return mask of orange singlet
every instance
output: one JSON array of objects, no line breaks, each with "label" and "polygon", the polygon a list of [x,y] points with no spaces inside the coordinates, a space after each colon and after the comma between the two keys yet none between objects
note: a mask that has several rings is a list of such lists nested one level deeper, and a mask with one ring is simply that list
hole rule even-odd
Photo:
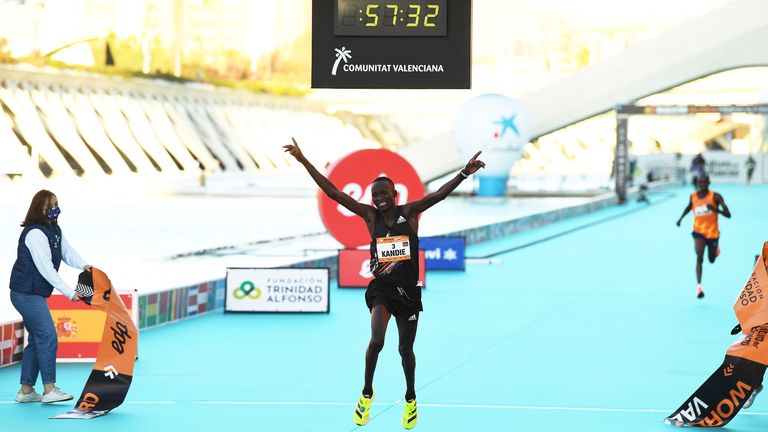
[{"label": "orange singlet", "polygon": [[706,205],[711,205],[717,209],[717,205],[714,200],[715,192],[710,190],[704,198],[698,198],[698,192],[694,192],[691,196],[691,201],[694,218],[693,232],[700,234],[707,239],[715,239],[719,238],[718,217],[718,213],[709,209]]}]

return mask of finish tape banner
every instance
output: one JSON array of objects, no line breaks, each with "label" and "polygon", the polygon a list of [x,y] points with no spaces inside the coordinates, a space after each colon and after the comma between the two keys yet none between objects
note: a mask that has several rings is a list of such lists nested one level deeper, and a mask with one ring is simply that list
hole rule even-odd
[{"label": "finish tape banner", "polygon": [[[63,295],[55,293],[48,298],[48,305],[56,328],[58,339],[57,362],[94,362],[101,342],[104,325],[106,321],[106,314],[82,301],[73,302]],[[138,322],[138,295],[134,292],[118,293],[123,303],[130,312],[134,323]]]},{"label": "finish tape banner", "polygon": [[138,344],[138,331],[126,307],[113,288],[107,274],[93,267],[91,272],[82,272],[79,276],[76,291],[85,303],[96,309],[106,312],[107,316],[93,369],[77,402],[74,410],[52,417],[56,419],[86,419],[102,416],[123,403],[131,384]]},{"label": "finish tape banner", "polygon": [[665,419],[666,423],[677,426],[722,427],[732,420],[755,390],[761,385],[768,361],[768,342],[765,337],[768,333],[768,268],[768,242],[766,242],[753,272],[750,276],[735,303],[734,308],[743,335],[728,349],[723,364],[672,415]]}]

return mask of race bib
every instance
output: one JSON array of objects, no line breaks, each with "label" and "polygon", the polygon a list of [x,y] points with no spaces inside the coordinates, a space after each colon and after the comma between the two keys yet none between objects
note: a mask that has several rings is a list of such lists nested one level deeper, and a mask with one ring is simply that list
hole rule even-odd
[{"label": "race bib", "polygon": [[384,263],[388,262],[409,260],[411,257],[410,253],[409,238],[406,234],[401,236],[387,237],[382,237],[376,238],[377,253],[379,262]]},{"label": "race bib", "polygon": [[701,205],[694,208],[694,215],[697,216],[701,216],[706,215],[711,213],[711,210],[707,207],[706,203],[705,205]]}]

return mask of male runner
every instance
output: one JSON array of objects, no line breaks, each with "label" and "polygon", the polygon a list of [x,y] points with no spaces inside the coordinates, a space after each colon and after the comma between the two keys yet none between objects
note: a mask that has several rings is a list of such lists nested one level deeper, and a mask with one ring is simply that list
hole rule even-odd
[{"label": "male runner", "polygon": [[721,195],[709,190],[710,180],[708,174],[701,174],[698,178],[698,190],[691,195],[689,202],[676,224],[680,226],[682,220],[692,209],[694,213],[694,222],[692,235],[694,239],[695,250],[697,257],[696,270],[697,284],[697,298],[704,298],[702,283],[702,267],[704,250],[706,245],[708,252],[709,263],[714,263],[720,252],[718,245],[719,241],[718,214],[722,213],[725,217],[730,218],[731,214]]},{"label": "male runner", "polygon": [[359,202],[348,195],[340,191],[305,158],[296,142],[293,138],[293,144],[282,147],[304,166],[314,181],[326,195],[363,219],[371,236],[371,268],[374,278],[369,284],[365,295],[366,303],[371,313],[371,337],[365,356],[365,383],[353,417],[356,424],[362,426],[367,424],[370,418],[370,409],[374,394],[372,383],[379,353],[383,348],[386,331],[390,317],[394,315],[398,329],[400,353],[407,386],[401,424],[406,430],[415,427],[418,418],[415,389],[415,356],[413,350],[419,314],[422,310],[418,255],[418,215],[445,198],[466,178],[486,165],[477,158],[481,152],[476,153],[459,173],[436,191],[418,200],[400,206],[396,205],[397,192],[391,179],[384,177],[376,178],[372,184],[372,199],[374,206]]}]

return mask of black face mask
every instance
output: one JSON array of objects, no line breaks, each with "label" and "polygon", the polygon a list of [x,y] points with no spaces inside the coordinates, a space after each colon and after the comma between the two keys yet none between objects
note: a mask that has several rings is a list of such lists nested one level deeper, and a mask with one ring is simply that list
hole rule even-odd
[{"label": "black face mask", "polygon": [[50,221],[56,221],[61,212],[61,210],[58,206],[54,206],[47,211],[47,216]]}]

